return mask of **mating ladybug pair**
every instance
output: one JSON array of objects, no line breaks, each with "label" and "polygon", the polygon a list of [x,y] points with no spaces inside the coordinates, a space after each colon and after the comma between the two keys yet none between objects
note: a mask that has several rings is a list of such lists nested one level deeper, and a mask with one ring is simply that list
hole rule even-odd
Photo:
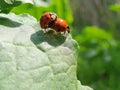
[{"label": "mating ladybug pair", "polygon": [[68,24],[67,25],[66,21],[62,20],[64,19],[58,18],[56,14],[51,12],[47,12],[43,14],[40,19],[40,24],[41,28],[43,28],[46,32],[46,29],[50,28],[56,31],[57,32],[64,32],[65,35],[66,31],[69,33],[70,33],[70,30]]}]

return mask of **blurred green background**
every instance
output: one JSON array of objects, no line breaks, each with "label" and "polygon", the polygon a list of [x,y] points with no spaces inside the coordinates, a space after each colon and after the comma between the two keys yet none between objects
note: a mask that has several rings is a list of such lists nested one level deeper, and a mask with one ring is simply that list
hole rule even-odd
[{"label": "blurred green background", "polygon": [[72,37],[77,41],[80,46],[79,51],[78,61],[77,76],[78,78],[82,83],[83,84],[91,86],[94,90],[120,90],[120,69],[119,71],[120,65],[120,0],[2,0],[0,4],[0,13],[8,13],[13,12],[17,14],[28,13],[33,16],[39,21],[40,16],[45,12],[54,12],[61,18],[65,19],[68,23],[70,25]]}]

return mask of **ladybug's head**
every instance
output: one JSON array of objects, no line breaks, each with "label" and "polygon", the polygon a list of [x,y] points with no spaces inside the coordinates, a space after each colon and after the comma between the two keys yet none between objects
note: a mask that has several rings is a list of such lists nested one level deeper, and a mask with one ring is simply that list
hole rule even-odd
[{"label": "ladybug's head", "polygon": [[57,15],[54,13],[50,12],[49,15],[50,13],[51,21],[55,21],[57,19]]}]

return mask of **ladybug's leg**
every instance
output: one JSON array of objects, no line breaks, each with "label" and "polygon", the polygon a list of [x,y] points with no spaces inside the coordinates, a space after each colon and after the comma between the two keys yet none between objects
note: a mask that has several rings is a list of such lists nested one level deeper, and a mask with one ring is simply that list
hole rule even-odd
[{"label": "ladybug's leg", "polygon": [[64,36],[66,33],[66,31],[64,31]]},{"label": "ladybug's leg", "polygon": [[43,30],[44,34],[46,33],[46,29]]},{"label": "ladybug's leg", "polygon": [[57,35],[57,32],[54,30],[53,34],[56,35]]},{"label": "ladybug's leg", "polygon": [[67,34],[65,30],[62,34],[65,38]]}]

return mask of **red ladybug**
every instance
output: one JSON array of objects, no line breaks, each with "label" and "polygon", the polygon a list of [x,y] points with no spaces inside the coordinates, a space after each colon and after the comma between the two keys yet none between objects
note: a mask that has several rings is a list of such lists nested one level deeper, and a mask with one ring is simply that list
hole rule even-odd
[{"label": "red ladybug", "polygon": [[41,28],[45,29],[45,31],[48,27],[49,29],[48,24],[52,22],[53,22],[57,19],[57,15],[55,13],[49,12],[47,12],[43,14],[40,19],[40,24]]},{"label": "red ladybug", "polygon": [[57,18],[56,20],[49,23],[48,26],[48,27],[53,29],[57,32],[64,32],[65,35],[66,31],[69,33],[70,33],[70,29],[68,25],[65,20],[61,19],[62,18]]}]

